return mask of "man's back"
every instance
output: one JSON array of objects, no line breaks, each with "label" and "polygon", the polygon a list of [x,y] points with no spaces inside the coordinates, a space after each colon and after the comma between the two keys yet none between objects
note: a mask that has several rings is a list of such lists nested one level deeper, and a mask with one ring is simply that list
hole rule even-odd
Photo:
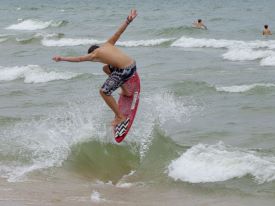
[{"label": "man's back", "polygon": [[111,65],[118,68],[123,68],[133,63],[133,59],[132,59],[127,55],[115,46],[107,42],[106,43],[99,47],[96,51],[95,56],[96,60],[106,64]]}]

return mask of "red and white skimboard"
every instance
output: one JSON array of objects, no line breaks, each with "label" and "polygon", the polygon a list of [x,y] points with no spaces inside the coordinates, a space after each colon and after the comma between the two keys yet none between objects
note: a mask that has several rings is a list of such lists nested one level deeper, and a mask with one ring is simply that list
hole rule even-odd
[{"label": "red and white skimboard", "polygon": [[124,83],[124,84],[131,95],[132,96],[128,96],[120,95],[118,102],[118,105],[120,110],[126,118],[126,120],[118,125],[114,126],[113,129],[114,135],[116,142],[120,143],[127,135],[131,127],[135,117],[138,107],[139,103],[140,89],[140,81],[139,76],[137,72],[135,72],[133,76],[128,80]]}]

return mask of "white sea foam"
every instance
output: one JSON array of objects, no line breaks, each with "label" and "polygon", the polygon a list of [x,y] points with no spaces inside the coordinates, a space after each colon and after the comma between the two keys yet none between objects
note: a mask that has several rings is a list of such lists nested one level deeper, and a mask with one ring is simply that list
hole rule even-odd
[{"label": "white sea foam", "polygon": [[93,191],[91,195],[91,201],[95,203],[98,203],[106,201],[104,198],[102,198],[101,194],[99,192],[95,191]]},{"label": "white sea foam", "polygon": [[275,66],[275,54],[273,54],[269,56],[265,58],[264,58],[260,61],[260,65],[265,66]]},{"label": "white sea foam", "polygon": [[159,121],[161,125],[165,125],[168,122],[172,120],[179,122],[182,122],[183,120],[188,121],[191,113],[197,109],[197,107],[193,105],[189,106],[188,106],[184,100],[184,98],[178,97],[176,97],[173,93],[169,92],[164,92],[153,96],[152,101],[153,101],[153,105],[155,105],[155,111]]},{"label": "white sea foam", "polygon": [[256,87],[275,87],[275,84],[269,83],[254,83],[256,84],[244,85],[240,85],[226,86],[216,87],[217,92],[218,91],[234,93],[239,93],[246,92],[250,90],[255,88]]},{"label": "white sea foam", "polygon": [[190,48],[200,48],[202,47],[215,48],[242,49],[253,49],[264,48],[268,48],[272,49],[275,48],[275,41],[273,40],[262,41],[258,40],[252,41],[230,40],[224,39],[212,39],[200,38],[202,39],[184,37],[184,36],[172,43],[171,46],[177,47]]},{"label": "white sea foam", "polygon": [[95,44],[99,44],[104,43],[104,41],[100,41],[95,39],[81,39],[65,38],[61,38],[63,39],[56,40],[48,39],[44,39],[41,41],[42,45],[49,47],[56,47],[71,46],[86,45]]},{"label": "white sea foam", "polygon": [[12,81],[18,79],[24,79],[25,84],[26,83],[42,83],[57,80],[67,80],[75,77],[81,74],[76,73],[68,72],[63,72],[47,71],[37,65],[29,65],[25,66],[5,67],[0,67],[0,81]]},{"label": "white sea foam", "polygon": [[134,184],[135,186],[135,183],[131,183],[127,182],[124,181],[128,179],[127,178],[133,175],[136,171],[131,171],[129,174],[125,175],[119,180],[115,186],[119,188],[129,188],[133,186]]},{"label": "white sea foam", "polygon": [[96,98],[92,98],[86,97],[75,103],[70,104],[66,107],[60,109],[54,113],[49,114],[47,117],[19,123],[11,127],[4,130],[0,130],[1,147],[0,152],[1,156],[7,157],[14,160],[0,161],[0,176],[6,178],[9,182],[22,181],[26,178],[28,174],[36,170],[40,170],[55,167],[60,167],[70,154],[72,145],[85,141],[89,138],[98,139],[103,142],[106,138],[106,128],[101,125],[107,124],[105,123],[103,115],[107,106],[102,104],[100,97]]},{"label": "white sea foam", "polygon": [[136,182],[132,183],[128,182],[125,182],[125,179],[135,173],[135,171],[131,171],[129,174],[125,175],[115,184],[114,185],[112,181],[109,181],[105,182],[98,180],[96,180],[95,184],[98,185],[106,185],[115,187],[120,188],[128,188],[139,185],[143,185],[143,182]]},{"label": "white sea foam", "polygon": [[239,49],[233,48],[235,49],[229,49],[228,52],[227,52],[222,55],[224,59],[235,61],[248,60],[253,60],[265,58],[275,55],[275,52],[270,50],[261,50],[243,49]]},{"label": "white sea foam", "polygon": [[37,39],[44,39],[49,38],[58,37],[63,34],[53,33],[43,33],[39,32],[41,33],[36,33],[32,35],[28,35],[17,37],[16,36],[16,41],[19,42],[23,43]]},{"label": "white sea foam", "polygon": [[125,183],[120,183],[116,184],[116,187],[121,188],[129,188],[133,186],[135,184],[131,183],[127,183],[123,182]]},{"label": "white sea foam", "polygon": [[162,38],[164,39],[160,39],[144,40],[140,40],[124,41],[118,41],[117,44],[118,46],[131,47],[135,47],[142,46],[146,47],[151,46],[155,46],[160,45],[166,42],[168,42],[174,39]]},{"label": "white sea foam", "polygon": [[[128,141],[138,142],[140,146],[139,152],[142,159],[145,156],[151,145],[152,139],[152,132],[156,124],[156,123],[162,128],[164,132],[168,134],[174,130],[174,127],[181,127],[183,123],[189,121],[192,114],[201,108],[195,104],[196,103],[189,99],[185,99],[181,97],[177,97],[173,92],[162,91],[150,96],[146,97],[143,96],[140,102],[139,111],[143,111],[141,113],[137,113],[134,124],[138,124],[138,126],[134,126],[134,129],[130,131],[130,135],[126,136]],[[143,122],[146,120],[146,123]]]},{"label": "white sea foam", "polygon": [[192,48],[204,48],[202,47],[211,48],[218,48],[224,48],[229,50],[221,56],[225,59],[233,61],[247,61],[261,59],[260,65],[265,66],[275,66],[275,51],[272,50],[275,49],[275,40],[269,40],[263,41],[259,40],[251,41],[229,40],[223,39],[207,39],[203,38],[201,39],[191,38],[184,37],[184,36],[172,43],[171,46],[175,47]]},{"label": "white sea foam", "polygon": [[[53,160],[48,160],[44,162],[38,162],[31,164],[19,166],[17,166],[14,164],[8,164],[4,165],[0,164],[0,173],[1,177],[7,178],[9,182],[17,182],[24,181],[25,175],[33,171],[38,170],[49,167],[57,166],[56,162]],[[61,166],[60,164],[59,166]]]},{"label": "white sea foam", "polygon": [[63,34],[53,33],[46,33],[38,32],[40,33],[35,33],[34,37],[50,38],[55,37],[59,37],[57,36],[61,35]]},{"label": "white sea foam", "polygon": [[38,170],[54,167],[60,167],[67,158],[71,151],[71,146],[77,143],[84,141],[88,138],[96,138],[103,139],[106,134],[106,128],[101,126],[105,124],[104,123],[102,115],[104,112],[100,99],[93,99],[94,106],[91,106],[91,102],[84,99],[80,101],[83,107],[78,106],[79,102],[70,105],[51,114],[47,117],[37,120],[22,122],[4,130],[0,129],[1,148],[0,152],[4,157],[6,156],[14,160],[0,161],[0,176],[7,178],[7,180],[11,182],[24,180],[29,173]]},{"label": "white sea foam", "polygon": [[0,43],[4,42],[8,40],[10,35],[4,34],[0,34]]},{"label": "white sea foam", "polygon": [[0,43],[4,42],[8,40],[8,38],[1,38],[0,36]]},{"label": "white sea foam", "polygon": [[29,19],[30,20],[26,20],[21,22],[20,23],[11,25],[6,28],[6,29],[17,30],[33,30],[44,29],[48,27],[49,27],[52,22],[53,21],[47,21],[45,22],[37,20],[33,20]]},{"label": "white sea foam", "polygon": [[222,39],[221,40],[211,39],[204,39],[206,38],[199,39],[193,38],[189,38],[182,36],[184,37],[182,37],[171,44],[171,46],[175,47],[192,48],[199,48],[203,47],[216,48],[229,48],[235,46],[242,45],[245,43],[241,41],[226,40]]},{"label": "white sea foam", "polygon": [[[65,38],[61,38],[63,39],[56,40],[48,39],[44,39],[41,41],[42,45],[49,47],[53,47],[53,46],[57,47],[70,46],[87,45],[94,44],[100,44],[105,42],[104,40],[88,39],[83,39]],[[116,45],[126,47],[148,46],[156,46],[169,41],[172,39],[154,39],[152,40],[143,40],[123,41],[118,41],[116,44]]]},{"label": "white sea foam", "polygon": [[234,178],[240,178],[250,174],[259,183],[269,182],[275,180],[275,157],[264,155],[254,152],[248,150],[244,150],[227,146],[226,146],[221,142],[214,145],[198,144],[189,149],[178,158],[172,161],[168,167],[168,175],[175,180],[179,180],[194,183],[215,182],[228,180]]},{"label": "white sea foam", "polygon": [[43,21],[31,19],[27,19],[19,23],[11,25],[7,27],[6,28],[6,29],[15,30],[25,30],[29,31],[38,30],[44,29],[50,26],[54,27],[58,27],[64,23],[64,21],[60,21],[56,22],[51,20],[52,21]]}]

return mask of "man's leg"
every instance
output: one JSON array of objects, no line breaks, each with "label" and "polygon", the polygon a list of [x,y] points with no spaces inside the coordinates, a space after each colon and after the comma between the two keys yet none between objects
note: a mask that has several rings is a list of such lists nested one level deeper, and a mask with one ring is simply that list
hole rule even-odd
[{"label": "man's leg", "polygon": [[114,126],[124,121],[126,118],[120,111],[118,107],[118,105],[116,101],[113,96],[109,95],[111,96],[106,95],[101,89],[100,92],[100,93],[102,97],[106,103],[112,110],[115,114],[115,118],[112,124]]},{"label": "man's leg", "polygon": [[108,65],[104,65],[103,67],[103,71],[109,76],[111,73],[111,72]]}]

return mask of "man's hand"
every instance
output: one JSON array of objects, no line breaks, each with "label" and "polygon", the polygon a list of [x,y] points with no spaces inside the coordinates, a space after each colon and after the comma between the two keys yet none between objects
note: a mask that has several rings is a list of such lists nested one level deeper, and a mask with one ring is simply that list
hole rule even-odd
[{"label": "man's hand", "polygon": [[127,26],[132,22],[137,15],[137,13],[135,9],[132,9],[130,13],[127,17],[126,21],[124,21],[122,25],[118,28],[117,32],[110,38],[106,41],[109,43],[113,45],[115,45],[115,44],[120,37],[122,33],[126,30]]},{"label": "man's hand", "polygon": [[52,59],[57,62],[61,61],[61,56],[54,56]]},{"label": "man's hand", "polygon": [[127,22],[128,24],[132,22],[137,15],[137,11],[134,9],[133,8],[127,18]]}]

